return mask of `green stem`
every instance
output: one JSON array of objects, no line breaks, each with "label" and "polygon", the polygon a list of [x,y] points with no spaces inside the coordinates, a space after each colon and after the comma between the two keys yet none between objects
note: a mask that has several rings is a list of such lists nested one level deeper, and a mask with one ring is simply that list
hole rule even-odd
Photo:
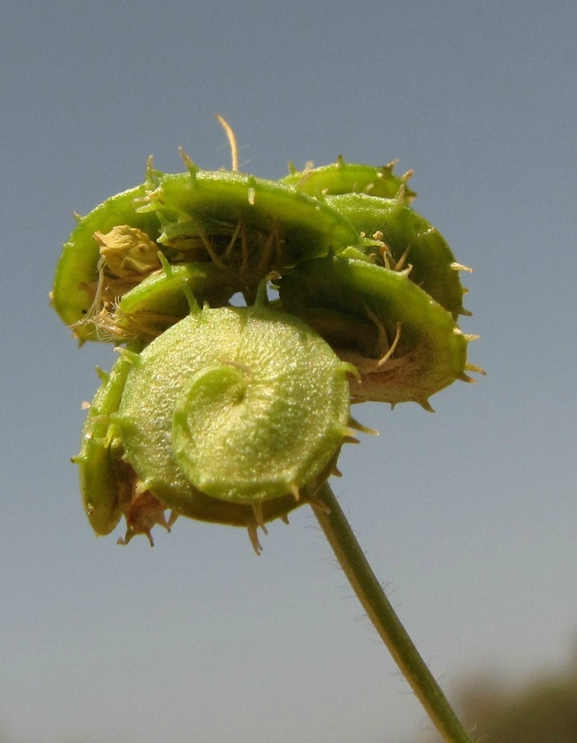
[{"label": "green stem", "polygon": [[326,483],[317,493],[319,500],[329,509],[315,508],[314,513],[340,565],[368,616],[403,674],[439,732],[447,743],[473,743],[466,732],[441,689],[400,621],[368,562],[331,488]]}]

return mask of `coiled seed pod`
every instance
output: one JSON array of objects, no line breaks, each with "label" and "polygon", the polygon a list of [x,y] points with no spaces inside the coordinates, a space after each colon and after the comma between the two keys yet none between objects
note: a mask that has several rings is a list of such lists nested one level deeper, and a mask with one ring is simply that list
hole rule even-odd
[{"label": "coiled seed pod", "polygon": [[400,271],[410,266],[409,278],[452,314],[455,320],[459,314],[469,314],[463,309],[462,300],[464,292],[459,279],[455,258],[446,241],[437,229],[419,214],[401,200],[380,198],[363,194],[348,194],[327,197],[327,204],[347,217],[358,231],[373,238],[376,242],[365,249],[380,265]]},{"label": "coiled seed pod", "polygon": [[409,171],[402,176],[396,176],[393,172],[396,160],[380,168],[362,164],[346,163],[343,158],[339,157],[336,162],[325,166],[313,167],[300,171],[292,168],[290,174],[281,179],[282,184],[295,186],[298,190],[318,198],[328,195],[333,195],[359,193],[367,194],[375,197],[392,198],[400,198],[408,203],[417,195],[408,187],[407,183],[413,172]]},{"label": "coiled seed pod", "polygon": [[117,411],[131,363],[128,358],[120,358],[109,374],[99,371],[102,383],[90,406],[82,437],[81,452],[72,460],[79,466],[80,484],[85,510],[91,525],[98,535],[108,535],[116,526],[121,518],[127,493],[125,473],[122,468],[121,459],[123,452],[117,429],[112,425],[110,416]]},{"label": "coiled seed pod", "polygon": [[[86,509],[97,533],[110,532],[122,514],[132,513],[127,538],[139,531],[150,532],[151,498],[155,499],[157,522],[167,526],[163,509],[201,520],[247,526],[255,543],[256,526],[285,514],[312,497],[331,472],[343,442],[351,436],[354,424],[349,415],[348,373],[357,373],[352,365],[340,361],[327,344],[308,325],[259,301],[256,306],[239,308],[197,309],[146,347],[140,354],[126,351],[96,397],[85,432],[83,449],[76,461],[80,464]],[[144,514],[138,519],[139,495]]]},{"label": "coiled seed pod", "polygon": [[110,308],[91,320],[98,329],[101,341],[107,339],[119,343],[138,340],[148,342],[189,314],[190,308],[187,292],[191,292],[196,297],[203,298],[211,307],[219,307],[227,304],[229,299],[235,292],[236,284],[234,276],[228,272],[224,272],[212,263],[187,263],[172,265],[165,262],[162,269],[148,276],[139,284],[122,296],[114,307]]},{"label": "coiled seed pod", "polygon": [[108,199],[84,217],[78,217],[78,224],[65,244],[57,266],[51,297],[51,304],[64,322],[75,329],[75,333],[80,340],[95,339],[93,325],[84,322],[87,317],[100,311],[105,300],[112,301],[139,282],[133,277],[127,281],[106,271],[101,261],[100,245],[94,234],[106,234],[120,225],[127,225],[139,230],[149,239],[155,240],[160,233],[158,219],[155,214],[137,213],[136,208],[137,200],[143,198],[150,188],[150,183],[145,183]]},{"label": "coiled seed pod", "polygon": [[457,379],[470,381],[465,373],[467,337],[457,328],[452,315],[409,279],[406,272],[395,272],[367,261],[336,255],[311,261],[286,273],[280,281],[280,297],[285,310],[302,317],[320,332],[340,356],[354,363],[360,372],[360,379],[351,379],[351,393],[355,401],[373,400],[394,403],[413,401],[430,410],[428,398]]},{"label": "coiled seed pod", "polygon": [[[79,221],[63,250],[57,269],[50,302],[66,324],[72,326],[79,340],[117,340],[106,328],[116,323],[115,312],[122,297],[165,264],[200,263],[214,264],[220,274],[211,273],[196,294],[198,302],[224,303],[237,292],[243,293],[248,303],[253,303],[259,283],[271,272],[362,242],[356,230],[344,215],[303,192],[287,185],[235,172],[202,171],[185,157],[188,173],[162,174],[149,168],[149,176],[145,184],[108,199]],[[220,294],[224,284],[228,289],[226,297]]]},{"label": "coiled seed pod", "polygon": [[[462,269],[441,234],[409,206],[415,194],[407,187],[411,172],[396,177],[392,163],[381,168],[338,161],[330,165],[292,173],[276,183],[237,172],[203,171],[183,154],[187,172],[167,175],[148,166],[145,184],[108,199],[80,221],[62,250],[50,302],[80,340],[100,340],[129,345],[108,376],[101,371],[102,385],[91,404],[77,461],[86,512],[96,534],[108,534],[124,516],[127,526],[124,543],[140,532],[150,537],[155,523],[169,529],[176,516],[247,527],[258,552],[257,527],[286,514],[304,502],[315,504],[315,493],[335,469],[342,443],[352,439],[353,429],[365,430],[349,417],[349,401],[416,402],[430,410],[429,397],[458,379],[471,382],[465,371],[483,371],[466,362],[468,337],[456,325],[464,294],[457,272]],[[236,294],[243,294],[247,307],[229,306]],[[267,286],[280,297],[268,303]]]}]

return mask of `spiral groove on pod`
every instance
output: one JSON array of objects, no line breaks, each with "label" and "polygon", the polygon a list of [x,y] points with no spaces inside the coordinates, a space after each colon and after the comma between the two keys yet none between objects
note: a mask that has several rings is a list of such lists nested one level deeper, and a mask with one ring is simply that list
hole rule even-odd
[{"label": "spiral groove on pod", "polygon": [[119,427],[127,458],[141,479],[168,504],[178,508],[182,506],[179,490],[186,480],[206,494],[233,503],[253,503],[295,493],[319,476],[337,454],[349,424],[349,393],[347,373],[351,367],[339,360],[329,346],[307,325],[293,316],[257,304],[253,307],[206,309],[190,314],[144,349],[128,375],[119,410],[114,418]]},{"label": "spiral groove on pod", "polygon": [[[132,507],[129,532],[149,531],[151,497],[155,499],[159,524],[168,525],[161,511],[165,510],[203,520],[247,526],[254,544],[256,527],[287,513],[301,503],[312,501],[315,492],[330,473],[343,443],[355,425],[349,414],[349,374],[357,370],[339,359],[315,331],[299,319],[273,309],[260,302],[250,307],[195,310],[138,353],[124,352],[95,400],[85,431],[83,451],[76,459],[81,468],[85,502],[91,522],[98,533],[108,533]],[[141,523],[137,517],[138,505],[135,495],[149,494]],[[96,504],[109,503],[109,508],[96,518]],[[102,428],[95,438],[95,419]]]}]

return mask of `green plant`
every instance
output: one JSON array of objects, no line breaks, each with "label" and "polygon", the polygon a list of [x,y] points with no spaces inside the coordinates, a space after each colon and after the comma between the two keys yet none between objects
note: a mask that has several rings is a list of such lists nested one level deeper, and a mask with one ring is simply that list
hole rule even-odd
[{"label": "green plant", "polygon": [[[355,431],[370,432],[351,417],[350,401],[416,402],[430,411],[429,397],[456,380],[471,381],[466,371],[482,371],[466,362],[468,341],[455,322],[464,311],[458,264],[441,234],[410,206],[415,195],[406,184],[410,174],[395,176],[392,164],[381,168],[347,163],[341,158],[332,165],[295,172],[276,182],[238,173],[235,138],[224,121],[233,153],[232,171],[203,172],[183,153],[186,173],[164,175],[148,163],[145,183],[109,199],[79,220],[58,262],[51,303],[80,341],[97,340],[118,344],[121,354],[109,375],[100,371],[102,382],[88,413],[78,463],[85,509],[96,534],[110,534],[123,516],[126,522],[125,544],[142,532],[152,541],[151,528],[157,523],[169,530],[178,516],[246,527],[256,553],[261,553],[258,529],[304,504],[311,505],[345,573],[388,648],[446,740],[463,743],[469,739],[393,611],[370,568],[326,480],[337,471],[337,461],[342,444],[354,440]],[[243,295],[246,306],[231,306],[234,295]]]}]

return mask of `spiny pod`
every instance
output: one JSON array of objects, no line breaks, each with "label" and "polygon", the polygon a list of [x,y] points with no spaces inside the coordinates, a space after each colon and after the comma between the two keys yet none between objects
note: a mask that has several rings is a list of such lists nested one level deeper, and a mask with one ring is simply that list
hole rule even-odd
[{"label": "spiny pod", "polygon": [[229,298],[240,290],[234,276],[227,272],[222,271],[212,263],[189,263],[170,265],[165,261],[162,270],[149,275],[140,283],[120,298],[116,304],[105,307],[92,321],[97,328],[101,340],[108,338],[117,343],[139,340],[148,342],[158,336],[165,330],[189,314],[190,308],[188,292],[191,292],[199,303],[218,307],[227,304]]},{"label": "spiny pod", "polygon": [[[416,402],[430,410],[429,397],[456,380],[472,381],[466,371],[483,371],[466,362],[468,337],[456,325],[464,293],[457,272],[463,270],[440,233],[409,206],[415,195],[407,185],[412,172],[397,177],[391,164],[380,168],[343,161],[290,174],[276,182],[238,173],[238,149],[230,128],[225,124],[232,151],[232,171],[202,171],[183,153],[187,172],[167,175],[148,166],[145,184],[112,197],[81,219],[65,245],[57,269],[50,302],[80,340],[99,340],[128,345],[95,396],[86,420],[78,463],[85,510],[96,534],[109,534],[123,516],[127,522],[123,544],[142,532],[152,543],[151,530],[156,523],[168,530],[179,514],[204,521],[247,527],[254,547],[259,552],[257,529],[306,502],[320,508],[314,493],[336,469],[340,448],[361,428],[349,415],[350,401]],[[268,303],[267,284],[280,298]],[[248,306],[231,307],[240,294]]]},{"label": "spiny pod", "polygon": [[98,295],[102,293],[112,301],[138,283],[138,277],[122,278],[112,274],[106,275],[101,268],[101,246],[94,234],[105,235],[120,225],[128,225],[138,230],[150,240],[156,240],[160,233],[160,226],[156,215],[137,212],[138,199],[143,198],[150,189],[150,183],[145,183],[108,199],[84,217],[79,217],[77,226],[65,244],[57,266],[51,297],[51,304],[64,322],[75,329],[75,333],[80,340],[95,339],[94,326],[83,322],[91,312],[99,312],[103,304]]},{"label": "spiny pod", "polygon": [[423,217],[399,199],[377,198],[371,195],[359,194],[347,194],[338,196],[328,196],[326,200],[328,204],[348,218],[357,230],[376,241],[364,251],[373,256],[379,264],[399,271],[411,266],[409,278],[452,314],[455,320],[459,314],[470,314],[461,306],[464,292],[457,272],[467,268],[456,263],[454,255],[440,232]]},{"label": "spiny pod", "polygon": [[83,429],[81,451],[73,460],[79,467],[80,483],[84,506],[88,519],[97,535],[108,535],[117,525],[122,515],[122,504],[124,491],[121,458],[123,452],[117,429],[111,424],[110,416],[118,410],[127,375],[131,367],[130,361],[126,358],[120,358],[109,375],[99,370],[102,384],[89,408],[86,422]]},{"label": "spiny pod", "polygon": [[[188,161],[188,173],[166,175],[159,179],[157,188],[150,192],[140,211],[158,211],[164,223],[164,230],[158,242],[185,253],[189,248],[198,248],[201,243],[217,265],[233,268],[245,276],[248,283],[257,285],[270,270],[276,270],[356,244],[358,236],[348,219],[318,200],[301,191],[279,183],[236,172],[202,171]],[[221,245],[212,245],[211,240],[215,235],[229,240]]]},{"label": "spiny pod", "polygon": [[174,484],[179,474],[207,494],[230,502],[249,503],[262,502],[298,491],[322,472],[339,449],[349,425],[348,365],[342,363],[314,331],[297,319],[259,304],[248,308],[207,308],[189,315],[143,350],[128,376],[116,421],[120,427],[127,458],[148,487],[169,504],[174,497]]},{"label": "spiny pod", "polygon": [[50,302],[63,320],[72,327],[80,340],[115,340],[101,335],[100,313],[107,317],[116,310],[120,299],[154,272],[162,270],[162,264],[212,263],[226,276],[219,284],[228,283],[230,294],[221,300],[224,304],[235,292],[242,292],[249,303],[254,301],[258,285],[270,272],[362,242],[357,232],[347,218],[322,202],[295,188],[236,172],[201,171],[185,156],[188,172],[176,174],[162,174],[149,168],[150,175],[145,184],[108,199],[79,221],[64,248],[57,270]]},{"label": "spiny pod", "polygon": [[346,163],[340,155],[336,163],[324,166],[307,168],[302,171],[298,171],[292,167],[290,173],[279,181],[284,184],[294,186],[300,191],[319,198],[326,195],[334,195],[356,193],[362,193],[377,197],[392,198],[400,198],[409,203],[417,195],[408,187],[407,183],[412,174],[412,170],[399,177],[392,173],[396,160],[382,167],[374,167],[369,165]]},{"label": "spiny pod", "polygon": [[409,280],[406,272],[395,272],[369,262],[337,255],[311,261],[286,273],[279,282],[283,309],[301,317],[318,330],[339,355],[355,364],[360,372],[360,379],[351,378],[351,395],[356,402],[370,400],[394,403],[413,401],[430,410],[429,397],[458,379],[470,381],[466,373],[466,349],[469,338],[460,331],[451,315],[425,292]]},{"label": "spiny pod", "polygon": [[[260,550],[256,535],[257,523],[254,508],[248,505],[229,503],[207,496],[188,482],[182,482],[179,503],[184,507],[177,509],[165,503],[146,487],[126,458],[121,430],[111,417],[118,409],[128,373],[139,358],[136,354],[124,351],[109,375],[99,372],[103,382],[90,407],[83,433],[81,451],[72,460],[78,465],[82,498],[89,522],[98,536],[106,535],[113,531],[123,516],[126,523],[125,536],[117,541],[126,545],[135,535],[144,534],[153,546],[152,530],[155,524],[169,530],[180,514],[199,520],[248,528],[255,549]],[[296,501],[293,494],[262,504],[262,523],[278,518],[285,519],[290,511],[308,501],[309,488],[304,488],[301,502]],[[313,483],[310,495],[318,488]]]},{"label": "spiny pod", "polygon": [[[130,499],[115,492],[105,475],[117,472],[106,457],[90,469],[90,481],[84,476],[85,499],[96,500],[92,492],[96,483],[99,501],[107,502],[118,521],[119,501],[131,504],[132,514],[126,540],[139,531],[149,532],[150,523],[136,518],[143,494],[157,503],[157,522],[167,526],[164,510],[198,519],[247,527],[256,546],[256,527],[283,516],[302,503],[314,501],[314,493],[333,471],[341,447],[360,427],[350,418],[348,375],[357,372],[350,364],[342,362],[314,330],[296,318],[273,309],[262,298],[254,307],[198,309],[166,331],[139,354],[126,352],[116,365],[121,366],[123,382],[121,398],[116,411],[108,410],[105,426],[114,430],[116,463],[122,462],[120,490],[129,491]],[[77,460],[85,472],[91,458],[84,448]],[[113,377],[120,379],[120,370],[114,370]],[[98,393],[95,404],[104,393]]]}]

